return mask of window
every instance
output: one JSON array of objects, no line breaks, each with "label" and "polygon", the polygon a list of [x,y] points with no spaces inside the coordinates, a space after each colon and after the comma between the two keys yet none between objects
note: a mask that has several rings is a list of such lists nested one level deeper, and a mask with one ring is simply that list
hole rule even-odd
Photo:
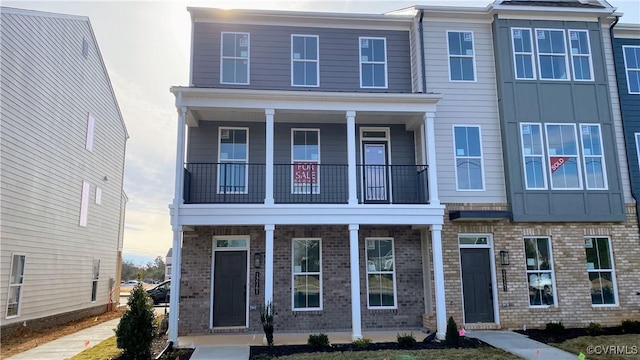
[{"label": "window", "polygon": [[99,258],[98,260],[94,259],[93,262],[92,283],[91,301],[94,302],[96,301],[97,297],[98,282],[99,276],[100,262]]},{"label": "window", "polygon": [[587,270],[590,284],[592,305],[616,305],[615,274],[612,258],[612,253],[609,238],[603,237],[585,237],[585,247],[587,263]]},{"label": "window", "polygon": [[86,137],[85,146],[86,150],[90,151],[91,152],[93,151],[94,141],[95,117],[94,119],[93,115],[89,114],[87,118],[87,126]]},{"label": "window", "polygon": [[366,257],[368,304],[368,308],[396,308],[396,297],[394,255],[393,239],[389,238],[377,239],[366,238]]},{"label": "window", "polygon": [[640,94],[640,46],[623,46],[625,69],[627,78],[628,94]]},{"label": "window", "polygon": [[221,83],[226,84],[249,84],[249,33],[238,33],[222,32],[221,51]]},{"label": "window", "polygon": [[568,80],[567,70],[568,66],[564,30],[540,29],[536,29],[536,34],[540,79],[559,80]]},{"label": "window", "polygon": [[447,31],[448,43],[449,67],[450,81],[475,81],[475,55],[473,41],[473,32]]},{"label": "window", "polygon": [[590,46],[589,35],[587,30],[569,30],[569,38],[571,50],[571,54],[573,69],[573,76],[576,81],[589,81],[593,80],[592,65]]},{"label": "window", "polygon": [[293,267],[292,271],[293,281],[292,280],[293,287],[292,291],[293,301],[293,310],[322,310],[321,243],[321,239],[293,239]]},{"label": "window", "polygon": [[533,56],[533,49],[531,29],[512,28],[511,31],[513,46],[515,71],[516,79],[535,79],[534,63]]},{"label": "window", "polygon": [[318,62],[319,54],[319,37],[314,35],[292,35],[291,39],[291,51],[292,67],[291,71],[292,81],[292,86],[319,86],[319,66]]},{"label": "window", "polygon": [[545,189],[547,188],[543,149],[541,124],[521,123],[520,126],[522,145],[525,181],[525,185],[526,189]]},{"label": "window", "polygon": [[95,202],[97,205],[101,205],[102,193],[102,189],[98,187],[96,187]]},{"label": "window", "polygon": [[386,88],[387,86],[386,42],[386,38],[374,38],[360,37],[360,86],[363,88]]},{"label": "window", "polygon": [[219,150],[218,193],[222,193],[226,194],[233,193],[247,193],[247,178],[248,174],[247,170],[248,156],[248,128],[221,128],[219,130]]},{"label": "window", "polygon": [[319,194],[320,190],[319,183],[319,156],[320,152],[319,137],[319,130],[315,129],[311,130],[307,129],[292,129],[292,159],[293,163],[292,180],[292,193],[297,194]]},{"label": "window", "polygon": [[6,314],[6,318],[17,317],[20,313],[21,290],[24,278],[25,259],[25,255],[21,255],[13,254],[11,262],[11,269],[9,283],[7,305]]},{"label": "window", "polygon": [[599,124],[580,124],[580,129],[582,144],[583,165],[585,170],[585,176],[586,188],[589,190],[602,190],[608,187],[606,175],[606,168],[603,154],[601,130]]},{"label": "window", "polygon": [[552,189],[582,189],[580,171],[580,166],[578,162],[578,146],[577,142],[575,124],[545,124],[546,128],[547,142],[547,149]]},{"label": "window", "polygon": [[83,181],[82,186],[81,204],[80,215],[79,225],[83,227],[87,227],[89,198],[90,186],[89,182]]},{"label": "window", "polygon": [[524,239],[525,249],[527,282],[529,285],[529,302],[530,306],[555,306],[555,297],[554,280],[551,250],[550,238],[546,237],[529,237]]},{"label": "window", "polygon": [[480,126],[453,126],[454,136],[454,151],[456,166],[456,186],[457,190],[483,190],[483,165],[480,130]]},{"label": "window", "polygon": [[640,168],[640,133],[635,133],[636,146],[637,154],[637,160]]}]

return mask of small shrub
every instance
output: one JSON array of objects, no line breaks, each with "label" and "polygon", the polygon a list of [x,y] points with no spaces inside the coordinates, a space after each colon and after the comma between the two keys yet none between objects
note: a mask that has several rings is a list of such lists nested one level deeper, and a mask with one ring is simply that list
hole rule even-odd
[{"label": "small shrub", "polygon": [[459,346],[460,338],[459,331],[458,333],[457,325],[454,320],[453,317],[450,316],[448,320],[447,325],[445,337],[445,341],[449,346],[453,346],[455,347]]},{"label": "small shrub", "polygon": [[636,320],[624,320],[622,323],[622,328],[625,333],[639,333],[640,335],[640,321]]},{"label": "small shrub", "polygon": [[327,335],[323,333],[319,333],[321,334],[313,334],[309,335],[308,342],[309,346],[314,348],[315,349],[319,349],[327,347],[330,345],[329,340]]},{"label": "small shrub", "polygon": [[266,305],[261,305],[260,310],[260,318],[267,341],[269,347],[273,347],[273,335],[274,329],[273,325],[274,315],[273,305],[270,300]]},{"label": "small shrub", "polygon": [[272,355],[264,353],[258,355],[252,358],[255,360],[270,360],[274,358]]},{"label": "small shrub", "polygon": [[602,326],[598,323],[591,322],[587,327],[585,330],[588,335],[594,336],[603,333],[603,331]]},{"label": "small shrub", "polygon": [[371,339],[363,338],[361,338],[353,341],[353,345],[357,347],[357,348],[364,349],[368,347],[371,342]]},{"label": "small shrub", "polygon": [[397,334],[397,341],[399,348],[401,348],[405,349],[414,347],[416,344],[416,340],[412,333],[408,334]]},{"label": "small shrub", "polygon": [[115,331],[117,342],[117,347],[124,351],[124,355],[133,358],[149,358],[151,354],[151,345],[156,334],[157,328],[153,307],[153,302],[143,287],[141,282],[133,288],[128,299],[128,308],[124,313]]},{"label": "small shrub", "polygon": [[182,349],[174,349],[172,350],[167,352],[163,355],[161,359],[164,360],[172,360],[179,359],[186,355],[186,351]]},{"label": "small shrub", "polygon": [[558,334],[562,333],[565,329],[565,328],[561,321],[557,322],[550,322],[545,324],[545,331],[552,334]]}]

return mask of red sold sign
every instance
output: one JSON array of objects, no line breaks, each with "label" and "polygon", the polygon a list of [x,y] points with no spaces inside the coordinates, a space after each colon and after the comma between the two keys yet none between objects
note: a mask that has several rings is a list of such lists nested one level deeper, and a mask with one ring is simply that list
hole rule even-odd
[{"label": "red sold sign", "polygon": [[551,169],[552,173],[553,173],[558,170],[561,166],[565,164],[568,159],[569,161],[569,157],[552,157],[554,156],[550,157],[551,167]]},{"label": "red sold sign", "polygon": [[317,165],[313,163],[294,162],[294,184],[317,184]]}]

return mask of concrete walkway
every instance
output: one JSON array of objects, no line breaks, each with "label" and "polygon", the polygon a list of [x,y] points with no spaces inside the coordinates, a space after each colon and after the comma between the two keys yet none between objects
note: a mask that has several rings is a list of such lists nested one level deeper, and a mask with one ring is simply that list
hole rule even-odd
[{"label": "concrete walkway", "polygon": [[514,354],[528,360],[554,359],[555,360],[576,360],[578,356],[533,340],[524,335],[511,331],[481,330],[470,330],[466,332],[466,336],[476,338],[485,342],[493,346]]},{"label": "concrete walkway", "polygon": [[72,357],[81,352],[115,335],[114,330],[121,319],[117,318],[85,329],[49,342],[8,358],[8,360],[63,360]]},{"label": "concrete walkway", "polygon": [[189,360],[248,360],[250,355],[250,347],[247,345],[218,345],[216,346],[211,346],[197,347]]}]

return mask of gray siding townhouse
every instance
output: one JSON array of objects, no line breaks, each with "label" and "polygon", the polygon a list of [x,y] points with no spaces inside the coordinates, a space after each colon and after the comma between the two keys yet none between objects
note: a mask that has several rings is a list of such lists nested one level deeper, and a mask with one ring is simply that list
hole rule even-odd
[{"label": "gray siding townhouse", "polygon": [[35,329],[105,312],[119,299],[115,281],[119,276],[126,197],[123,191],[123,174],[127,133],[110,81],[88,18],[84,17],[8,8],[3,7],[0,12],[1,55],[2,59],[0,109],[3,118],[0,127],[0,206],[2,247],[0,253],[0,316],[2,337],[9,335],[18,327]]}]

